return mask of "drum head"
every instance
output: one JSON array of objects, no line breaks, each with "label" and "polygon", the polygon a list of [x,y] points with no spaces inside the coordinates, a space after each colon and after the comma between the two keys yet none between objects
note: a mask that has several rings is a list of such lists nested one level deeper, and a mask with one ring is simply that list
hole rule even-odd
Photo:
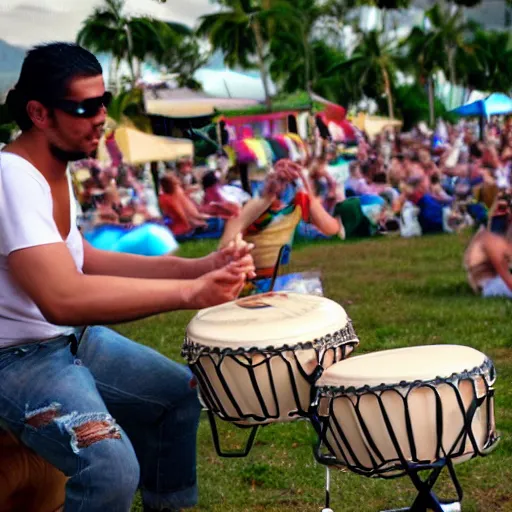
[{"label": "drum head", "polygon": [[311,295],[278,292],[251,296],[218,306],[199,311],[189,324],[187,330],[188,342],[219,348],[243,349],[291,346],[316,340],[346,328],[349,322],[346,312],[339,304],[327,298]]},{"label": "drum head", "polygon": [[454,374],[465,372],[481,366],[488,359],[484,354],[470,347],[454,345],[431,345],[381,351],[350,358],[335,364],[325,371],[320,379],[316,382],[317,387],[329,386],[327,387],[360,388],[366,386],[372,387],[384,384],[390,385],[402,382],[427,381],[432,380],[438,377],[447,378]]}]

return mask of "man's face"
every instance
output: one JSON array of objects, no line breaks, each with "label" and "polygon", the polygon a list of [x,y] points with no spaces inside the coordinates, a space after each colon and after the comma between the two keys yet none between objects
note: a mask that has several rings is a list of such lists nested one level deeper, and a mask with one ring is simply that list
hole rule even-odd
[{"label": "man's face", "polygon": [[[106,118],[106,107],[100,107],[93,117],[78,117],[70,114],[58,108],[54,108],[50,127],[47,133],[50,146],[61,154],[69,156],[69,160],[74,160],[91,156],[97,149],[103,130]],[[102,75],[73,79],[69,85],[67,95],[63,99],[81,102],[87,99],[100,97],[106,92]]]}]

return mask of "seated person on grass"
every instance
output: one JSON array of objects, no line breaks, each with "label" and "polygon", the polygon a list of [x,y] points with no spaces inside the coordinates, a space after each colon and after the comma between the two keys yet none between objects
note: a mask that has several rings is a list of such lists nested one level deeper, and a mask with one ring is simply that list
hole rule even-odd
[{"label": "seated person on grass", "polygon": [[221,183],[214,171],[209,171],[204,174],[202,178],[202,185],[204,192],[203,202],[200,206],[200,210],[204,213],[219,217],[225,219],[238,216],[240,212],[241,208],[239,204],[226,198],[226,196],[223,191],[224,186]]},{"label": "seated person on grass", "polygon": [[207,227],[207,215],[200,212],[196,205],[185,192],[178,179],[171,173],[167,173],[160,181],[162,191],[159,196],[159,205],[162,213],[170,222],[170,228],[174,235],[179,236],[186,235],[192,232],[197,228],[203,228]]},{"label": "seated person on grass", "polygon": [[492,233],[484,228],[480,228],[471,241],[464,255],[464,266],[467,271],[469,284],[475,292],[485,297],[501,297],[512,298],[512,275],[510,271],[510,263],[512,259],[512,244],[510,240],[512,233],[510,228],[505,236]]}]

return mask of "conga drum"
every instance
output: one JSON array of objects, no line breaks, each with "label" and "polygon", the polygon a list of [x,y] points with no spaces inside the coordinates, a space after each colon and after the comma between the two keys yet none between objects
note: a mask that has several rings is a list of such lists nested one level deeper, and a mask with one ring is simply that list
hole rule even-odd
[{"label": "conga drum", "polygon": [[65,488],[67,477],[22,443],[19,439],[9,432],[0,428],[0,512],[62,512],[65,499]]},{"label": "conga drum", "polygon": [[324,369],[346,358],[358,343],[358,339],[344,309],[334,301],[320,296],[291,293],[268,293],[248,297],[198,312],[189,324],[182,353],[198,381],[201,398],[207,409],[218,417],[242,427],[262,425],[274,422],[284,422],[307,416],[312,400],[313,385]]},{"label": "conga drum", "polygon": [[[494,394],[495,370],[492,362],[482,353],[469,347],[450,345],[437,345],[390,350],[358,356],[335,364],[325,371],[316,384],[317,394],[314,403],[313,421],[320,436],[316,454],[318,460],[326,465],[344,466],[361,475],[387,478],[408,475],[420,492],[412,510],[445,510],[431,489],[443,468],[447,466],[457,491],[459,503],[462,498],[462,490],[456,479],[452,464],[461,463],[479,455],[486,455],[495,445],[498,439],[494,418]],[[426,469],[434,470],[426,482],[419,480],[418,472]]]}]

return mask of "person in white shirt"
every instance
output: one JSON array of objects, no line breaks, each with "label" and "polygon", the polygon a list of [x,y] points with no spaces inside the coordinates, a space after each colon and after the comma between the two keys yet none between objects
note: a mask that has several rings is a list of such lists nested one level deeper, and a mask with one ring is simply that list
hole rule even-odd
[{"label": "person in white shirt", "polygon": [[103,129],[110,95],[105,90],[100,63],[91,53],[74,44],[54,43],[33,48],[26,56],[17,85],[8,95],[7,103],[23,133],[0,153],[0,424],[67,477],[64,508],[68,512],[128,512],[137,489],[141,488],[145,510],[176,510],[194,505],[197,500],[196,463],[196,433],[200,409],[195,382],[189,369],[144,346],[134,342],[101,325],[129,321],[179,309],[199,309],[235,299],[254,270],[250,247],[241,243],[194,261],[170,256],[151,258],[96,250],[84,241],[77,227],[72,189],[66,170],[68,162],[88,157],[96,151]]}]

